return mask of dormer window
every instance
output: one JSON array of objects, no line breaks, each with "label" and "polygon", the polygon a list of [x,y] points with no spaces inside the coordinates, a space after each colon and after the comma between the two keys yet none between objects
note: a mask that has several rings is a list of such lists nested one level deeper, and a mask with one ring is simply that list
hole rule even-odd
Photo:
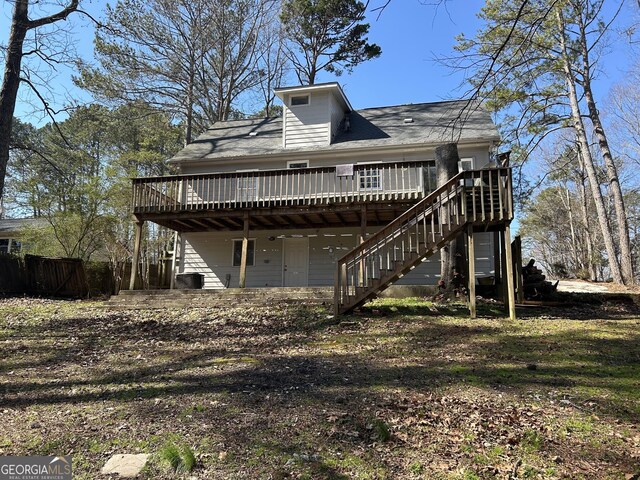
[{"label": "dormer window", "polygon": [[310,95],[308,94],[306,95],[301,95],[291,96],[290,101],[290,106],[304,106],[309,105],[310,101]]}]

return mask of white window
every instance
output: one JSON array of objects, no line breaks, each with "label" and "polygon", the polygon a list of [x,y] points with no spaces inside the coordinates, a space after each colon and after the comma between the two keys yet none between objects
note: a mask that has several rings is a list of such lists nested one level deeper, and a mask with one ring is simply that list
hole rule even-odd
[{"label": "white window", "polygon": [[429,164],[424,167],[425,177],[425,182],[426,192],[431,192],[437,189],[437,175],[436,168],[435,164]]},{"label": "white window", "polygon": [[[468,171],[474,169],[474,158],[461,158],[458,165],[459,169],[459,172]],[[464,181],[465,186],[474,186],[474,179],[469,178]]]},{"label": "white window", "polygon": [[287,164],[287,168],[292,169],[298,169],[307,168],[309,167],[309,163],[306,159],[302,161],[288,161]]},{"label": "white window", "polygon": [[360,190],[382,190],[382,183],[380,171],[379,167],[368,167],[358,171],[358,175],[359,185]]},{"label": "white window", "polygon": [[310,101],[310,95],[306,94],[308,95],[301,95],[291,96],[290,101],[290,106],[304,106],[309,105]]},{"label": "white window", "polygon": [[472,158],[461,158],[458,165],[459,169],[459,172],[471,170],[473,170],[474,159]]},{"label": "white window", "polygon": [[257,200],[258,186],[257,177],[249,176],[237,178],[237,184],[236,201],[241,202],[248,202]]},{"label": "white window", "polygon": [[[237,267],[241,265],[242,251],[242,247],[243,239],[233,239],[233,251],[232,266]],[[255,263],[255,246],[256,242],[255,239],[248,239],[247,258],[247,266],[253,266]]]}]

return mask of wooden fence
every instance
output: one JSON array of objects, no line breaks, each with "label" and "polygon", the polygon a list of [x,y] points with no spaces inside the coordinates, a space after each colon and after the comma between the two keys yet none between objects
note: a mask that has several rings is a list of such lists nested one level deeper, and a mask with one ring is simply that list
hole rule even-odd
[{"label": "wooden fence", "polygon": [[23,258],[10,255],[0,255],[0,289],[7,294],[26,294],[73,298],[80,298],[87,297],[89,293],[89,286],[83,262],[79,259],[61,258],[52,258],[28,255]]},{"label": "wooden fence", "polygon": [[[86,263],[79,259],[42,257],[32,255],[18,256],[7,254],[0,254],[0,294],[9,295],[31,295],[68,298],[83,298],[94,296],[117,294],[123,286],[128,287],[131,269],[131,263],[120,263],[115,270],[110,262],[90,262]],[[159,265],[149,265],[145,272],[144,288],[168,288],[171,279],[166,260]]]}]

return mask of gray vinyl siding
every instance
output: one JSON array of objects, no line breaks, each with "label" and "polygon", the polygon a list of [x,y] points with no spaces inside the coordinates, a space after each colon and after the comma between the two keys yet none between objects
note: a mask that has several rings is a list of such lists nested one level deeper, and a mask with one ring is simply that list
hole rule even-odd
[{"label": "gray vinyl siding", "polygon": [[324,232],[320,231],[316,237],[310,239],[309,271],[309,286],[328,286],[333,285],[337,260],[357,246],[358,233],[359,229],[340,229]]},{"label": "gray vinyl siding", "polygon": [[285,120],[284,125],[284,147],[288,148],[318,146],[328,146],[330,137],[329,96],[326,94],[310,94],[310,104],[301,106],[284,107]]},{"label": "gray vinyl siding", "polygon": [[[253,288],[282,286],[283,236],[301,235],[309,238],[309,263],[308,286],[333,286],[336,260],[356,246],[359,229],[351,228],[339,229],[287,231],[260,231],[249,234],[256,242],[255,265],[247,267],[246,287]],[[226,276],[230,275],[229,287],[238,287],[239,275],[239,267],[232,267],[232,241],[240,236],[235,232],[204,232],[184,234],[182,244],[184,258],[179,268],[180,273],[198,272],[205,275],[204,289],[226,288]],[[425,261],[396,283],[400,285],[435,285],[439,279],[440,265],[438,253]],[[478,233],[474,235],[476,243],[476,277],[494,275],[492,258],[493,250],[491,233]],[[375,233],[375,229],[369,229],[369,234]]]},{"label": "gray vinyl siding", "polygon": [[[226,276],[230,275],[229,287],[238,287],[240,268],[232,266],[233,240],[242,237],[238,233],[232,232],[213,233],[209,232],[183,234],[184,261],[179,269],[180,273],[201,273],[205,275],[204,289],[217,289],[226,287]],[[247,267],[246,287],[273,287],[282,285],[282,240],[268,241],[269,235],[262,232],[258,235],[249,235],[256,240],[255,253],[255,265]]]},{"label": "gray vinyl siding", "polygon": [[476,278],[496,275],[495,274],[493,256],[493,234],[486,232],[484,233],[478,233],[474,234],[476,265]]}]

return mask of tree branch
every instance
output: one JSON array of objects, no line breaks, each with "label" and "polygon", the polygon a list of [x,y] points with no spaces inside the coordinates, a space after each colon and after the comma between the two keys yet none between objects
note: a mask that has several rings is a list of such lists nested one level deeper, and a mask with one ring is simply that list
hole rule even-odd
[{"label": "tree branch", "polygon": [[38,19],[28,21],[26,25],[26,29],[28,30],[36,28],[56,22],[60,20],[65,20],[69,14],[74,13],[77,9],[79,4],[79,0],[71,0],[68,6],[62,10],[52,15]]}]

